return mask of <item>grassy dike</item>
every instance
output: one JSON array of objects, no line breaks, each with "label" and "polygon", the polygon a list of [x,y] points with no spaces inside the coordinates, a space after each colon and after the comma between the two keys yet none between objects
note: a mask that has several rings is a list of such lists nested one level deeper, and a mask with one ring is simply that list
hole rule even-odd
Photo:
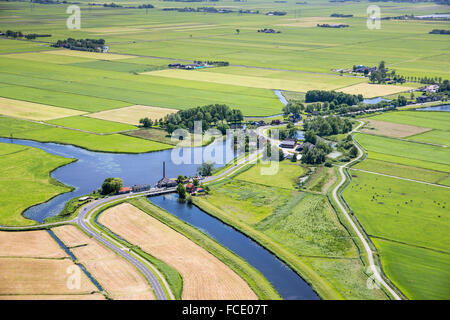
[{"label": "grassy dike", "polygon": [[222,246],[217,242],[197,229],[179,219],[157,206],[151,203],[143,197],[128,200],[128,202],[185,236],[211,253],[228,266],[247,282],[258,297],[263,300],[279,300],[281,297],[266,278],[258,271],[250,265],[243,259]]},{"label": "grassy dike", "polygon": [[311,266],[299,260],[297,256],[273,241],[270,237],[238,220],[224,214],[221,210],[207,202],[207,200],[198,197],[193,199],[193,203],[201,209],[211,215],[217,218],[248,236],[270,251],[280,259],[283,261],[306,281],[318,294],[322,299],[335,300],[339,300],[344,298],[328,281],[317,274]]}]

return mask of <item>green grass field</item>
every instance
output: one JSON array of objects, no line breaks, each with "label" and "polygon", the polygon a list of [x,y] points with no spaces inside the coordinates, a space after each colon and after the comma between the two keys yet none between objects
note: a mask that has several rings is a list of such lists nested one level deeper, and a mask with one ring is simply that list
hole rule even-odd
[{"label": "green grass field", "polygon": [[450,115],[448,112],[418,111],[401,111],[399,112],[389,112],[378,115],[371,117],[371,119],[390,122],[422,127],[450,131],[449,123],[450,119]]},{"label": "green grass field", "polygon": [[26,226],[35,224],[34,221],[24,218],[21,214],[24,210],[33,205],[44,202],[57,195],[72,190],[49,177],[49,172],[60,166],[70,163],[73,159],[67,159],[59,156],[51,155],[41,150],[35,148],[18,145],[4,143],[0,143],[0,200],[0,225]]},{"label": "green grass field", "polygon": [[172,146],[153,141],[136,138],[120,134],[98,135],[67,129],[57,128],[50,126],[22,120],[18,120],[11,118],[0,117],[0,136],[9,138],[12,134],[12,138],[28,139],[43,142],[55,142],[65,144],[70,144],[94,151],[129,153],[138,153],[156,151],[172,148]]},{"label": "green grass field", "polygon": [[[437,183],[442,180],[449,176],[449,173],[425,169],[409,166],[403,165],[396,163],[372,159],[369,158],[361,162],[354,166],[354,168],[374,172],[376,172],[389,175],[428,182],[433,183]],[[354,171],[354,175],[358,175],[358,171]]]},{"label": "green grass field", "polygon": [[[410,299],[428,296],[428,298],[443,298],[441,282],[445,279],[448,270],[444,268],[448,263],[450,239],[448,231],[450,226],[450,210],[447,202],[449,193],[448,189],[361,172],[352,172],[352,183],[345,189],[343,196],[369,236],[373,239],[382,239],[387,241],[375,241],[380,253],[382,264],[386,267],[391,278],[401,288],[405,288],[402,292]],[[435,259],[426,259],[426,267],[422,269],[425,258],[420,258],[420,252],[416,251],[417,247]],[[416,282],[422,279],[429,279],[425,282],[428,288],[425,292]],[[411,279],[411,269],[417,274]],[[394,245],[393,241],[403,244],[402,246]],[[449,297],[448,290],[443,296]],[[441,252],[437,256],[435,252]]]},{"label": "green grass field", "polygon": [[[428,163],[432,167],[428,169],[434,169],[434,164],[436,164],[435,169],[439,171],[450,172],[450,150],[447,148],[422,144],[373,135],[357,133],[354,138],[368,151],[370,157],[372,152],[410,159],[413,161],[417,160]],[[443,170],[440,168],[447,168]]]},{"label": "green grass field", "polygon": [[208,196],[195,198],[194,203],[211,214],[232,225],[258,241],[277,254],[306,279],[312,281],[319,293],[325,298],[366,299],[386,299],[382,292],[367,290],[365,283],[366,279],[357,249],[346,229],[341,225],[326,196],[315,193],[295,191],[293,183],[296,177],[304,173],[304,168],[290,162],[282,161],[279,172],[274,176],[260,176],[260,163],[229,180],[210,186],[211,191]]},{"label": "green grass field", "polygon": [[434,130],[423,133],[406,138],[409,140],[423,142],[434,144],[449,146],[450,146],[450,131]]},{"label": "green grass field", "polygon": [[54,120],[46,121],[49,123],[65,127],[78,129],[90,132],[99,133],[111,133],[123,131],[134,130],[138,127],[121,123],[109,121],[93,118],[81,116],[75,116],[73,117],[68,117]]},{"label": "green grass field", "polygon": [[[268,170],[270,174],[270,165],[265,165],[260,162],[253,166],[251,168],[235,177],[235,179],[264,185],[293,190],[298,186],[297,178],[303,175],[306,170],[297,163],[292,163],[287,161],[279,162],[278,171],[276,174],[276,178],[270,175],[264,175],[264,170]],[[275,179],[270,179],[273,177]]]},{"label": "green grass field", "polygon": [[380,239],[372,239],[379,251],[383,268],[387,276],[394,281],[394,282],[408,298],[418,300],[448,300],[450,296],[450,291],[448,287],[448,280],[450,277],[450,264],[449,253],[444,253],[410,246]]}]

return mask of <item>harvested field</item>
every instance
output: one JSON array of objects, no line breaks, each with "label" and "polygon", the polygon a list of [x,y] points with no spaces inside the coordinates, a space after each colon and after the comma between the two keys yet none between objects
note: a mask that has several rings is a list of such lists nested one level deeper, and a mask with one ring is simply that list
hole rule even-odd
[{"label": "harvested field", "polygon": [[356,94],[354,95],[362,94],[364,98],[371,98],[375,97],[384,96],[414,89],[415,88],[403,86],[389,85],[372,84],[366,83],[357,84],[337,90],[338,91],[343,92],[349,94]]},{"label": "harvested field", "polygon": [[84,114],[86,112],[65,108],[63,108],[40,104],[24,101],[11,99],[0,97],[0,114],[14,117],[32,120],[48,120],[66,117],[71,116]]},{"label": "harvested field", "polygon": [[53,295],[76,294],[88,294],[98,290],[80,269],[80,274],[81,280],[79,289],[72,289],[67,285],[69,280],[70,273],[68,273],[70,267],[75,267],[74,263],[69,259],[47,259],[25,258],[0,258],[0,295],[36,295],[49,294]]},{"label": "harvested field", "polygon": [[26,257],[49,258],[63,258],[68,256],[47,232],[43,230],[37,230],[39,231],[14,232],[0,231],[0,257]]},{"label": "harvested field", "polygon": [[164,117],[165,115],[177,112],[177,110],[173,109],[154,107],[141,105],[135,105],[127,107],[104,111],[87,115],[87,116],[99,119],[112,121],[134,125],[139,125],[139,120],[142,118],[147,117],[153,120],[156,120]]},{"label": "harvested field", "polygon": [[84,51],[70,50],[54,50],[50,51],[46,51],[43,53],[51,54],[69,56],[73,57],[88,58],[102,60],[116,60],[123,59],[136,58],[136,56],[130,55],[115,54],[107,53],[101,53]]},{"label": "harvested field", "polygon": [[70,249],[77,258],[109,294],[114,299],[121,299],[132,300],[136,299],[145,300],[151,300],[155,299],[152,289],[143,275],[130,263],[99,243],[95,240],[90,238],[80,230],[73,226],[66,225],[52,229],[56,235],[68,246],[73,246],[83,244],[87,245]]},{"label": "harvested field", "polygon": [[[224,72],[222,73],[213,68],[194,71],[190,70],[168,69],[141,73],[146,75],[163,77],[186,80],[193,81],[201,81],[210,83],[214,83],[226,85],[236,85],[245,87],[267,89],[280,89],[298,92],[305,92],[310,89],[327,90],[339,88],[347,84],[334,84],[335,80],[341,80],[336,76],[304,74],[297,73],[293,79],[287,79],[285,78],[293,75],[286,75],[280,72],[265,72],[266,75],[272,75],[272,77],[265,77],[248,75],[250,71],[244,68],[233,68],[228,71],[225,69],[219,69]],[[230,72],[241,72],[244,74],[233,74]],[[358,82],[351,79],[352,83]],[[259,69],[256,73],[259,74]],[[348,78],[343,81],[348,81]],[[281,78],[274,78],[278,76]]]},{"label": "harvested field", "polygon": [[360,130],[365,133],[373,134],[391,137],[396,138],[404,138],[409,136],[418,134],[432,130],[430,128],[426,128],[408,125],[382,121],[370,119],[363,119],[364,121],[368,121],[370,127]]},{"label": "harvested field", "polygon": [[331,17],[301,17],[303,18],[293,19],[289,19],[285,21],[293,21],[281,24],[277,24],[276,26],[298,27],[316,27],[319,22],[321,24],[326,23],[331,24],[335,23],[336,20],[339,20],[339,18]]},{"label": "harvested field", "polygon": [[214,300],[223,299],[256,299],[257,297],[245,281],[236,274],[227,266],[211,254],[190,240],[144,212],[129,204],[125,203],[107,210],[100,216],[99,221],[113,231],[157,258],[176,268],[183,277],[183,299],[210,299]]}]

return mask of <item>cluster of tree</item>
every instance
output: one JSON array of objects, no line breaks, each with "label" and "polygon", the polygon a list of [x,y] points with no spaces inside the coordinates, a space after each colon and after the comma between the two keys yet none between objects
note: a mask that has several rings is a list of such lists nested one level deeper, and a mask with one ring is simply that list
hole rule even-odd
[{"label": "cluster of tree", "polygon": [[311,131],[320,136],[326,136],[345,133],[352,131],[352,124],[350,120],[346,118],[344,118],[337,116],[329,116],[327,117],[318,117],[308,120],[304,120],[304,129],[306,132]]},{"label": "cluster of tree", "polygon": [[218,9],[214,7],[200,7],[194,8],[190,7],[186,7],[184,8],[164,8],[161,10],[165,11],[169,11],[188,12],[197,12],[216,13],[230,13],[237,12],[237,11],[229,9],[224,8],[220,8]]},{"label": "cluster of tree", "polygon": [[305,110],[305,108],[304,104],[299,101],[295,100],[290,100],[287,105],[283,108],[283,112],[286,116],[290,114],[297,115],[301,113],[301,112]]},{"label": "cluster of tree", "polygon": [[211,176],[214,168],[214,164],[211,162],[203,162],[197,169],[197,173],[201,176],[205,177],[206,176]]},{"label": "cluster of tree", "polygon": [[334,13],[329,16],[331,17],[347,18],[353,17],[353,14],[342,14]]},{"label": "cluster of tree", "polygon": [[444,80],[442,84],[440,84],[438,91],[439,92],[450,92],[450,84],[449,80],[445,79],[447,80]]},{"label": "cluster of tree", "polygon": [[29,40],[34,39],[38,37],[51,37],[51,34],[34,34],[36,33],[30,34],[24,34],[20,31],[16,31],[8,30],[4,33],[3,34],[0,30],[0,35],[3,35],[7,37],[16,38],[20,38],[24,37]]},{"label": "cluster of tree", "polygon": [[227,61],[202,61],[198,60],[200,61],[194,61],[195,64],[204,64],[218,66],[218,67],[225,66],[229,66],[229,62]]},{"label": "cluster of tree", "polygon": [[46,4],[80,4],[80,2],[70,2],[66,1],[50,0],[30,0],[31,3]]},{"label": "cluster of tree", "polygon": [[79,39],[69,38],[65,40],[58,40],[56,43],[51,46],[56,47],[61,47],[73,50],[86,51],[102,51],[105,44],[105,40],[103,39]]},{"label": "cluster of tree", "polygon": [[310,102],[332,102],[336,105],[343,104],[354,105],[363,100],[363,96],[361,94],[357,95],[348,94],[340,92],[333,91],[319,90],[311,90],[306,92],[305,98],[305,102],[309,103]]},{"label": "cluster of tree", "polygon": [[306,147],[302,150],[302,163],[317,165],[325,162],[326,158],[326,155],[332,151],[331,147],[326,143],[322,141],[318,141],[314,146]]},{"label": "cluster of tree", "polygon": [[325,23],[323,24],[317,24],[317,27],[328,28],[345,28],[350,27],[349,25],[345,24],[331,24]]},{"label": "cluster of tree", "polygon": [[182,110],[165,116],[164,118],[159,120],[159,125],[165,129],[170,134],[177,129],[184,129],[192,131],[194,128],[194,121],[201,121],[203,132],[210,128],[215,127],[223,133],[229,128],[228,124],[235,124],[243,122],[243,115],[241,110],[235,109],[230,109],[227,105],[221,104],[213,104],[215,105],[210,105]]},{"label": "cluster of tree", "polygon": [[106,178],[103,183],[101,189],[100,193],[104,195],[113,194],[117,193],[123,186],[123,182],[122,179],[118,178]]},{"label": "cluster of tree", "polygon": [[358,151],[355,145],[353,144],[351,135],[347,135],[346,138],[338,142],[337,147],[337,149],[347,154],[352,158],[356,157],[358,155]]},{"label": "cluster of tree", "polygon": [[287,13],[288,12],[280,11],[270,11],[265,14],[267,15],[282,16],[286,15]]},{"label": "cluster of tree", "polygon": [[432,34],[450,34],[450,30],[438,29],[434,29],[428,33]]},{"label": "cluster of tree", "polygon": [[263,29],[258,29],[257,32],[260,33],[281,33],[281,31],[277,31],[273,29],[269,28],[265,28]]}]

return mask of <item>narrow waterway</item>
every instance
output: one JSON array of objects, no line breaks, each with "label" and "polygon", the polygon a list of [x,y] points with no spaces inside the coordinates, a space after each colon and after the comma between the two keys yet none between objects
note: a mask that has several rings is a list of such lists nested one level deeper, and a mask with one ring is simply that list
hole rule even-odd
[{"label": "narrow waterway", "polygon": [[[196,175],[199,157],[204,161],[222,158],[220,166],[232,160],[234,156],[231,139],[215,142],[209,146],[201,148],[187,148],[140,154],[114,154],[88,151],[74,146],[51,143],[44,143],[26,140],[0,138],[0,142],[18,144],[38,148],[50,153],[68,158],[77,158],[77,161],[61,167],[52,172],[51,176],[64,184],[74,187],[73,191],[57,196],[45,203],[37,205],[28,209],[22,214],[26,217],[42,223],[47,218],[58,214],[69,199],[90,193],[100,187],[106,177],[119,177],[123,179],[124,185],[129,186],[136,184],[155,184],[162,176],[162,162],[166,161],[166,177],[175,177],[180,174],[188,176]],[[318,297],[305,281],[271,253],[249,238],[218,220],[212,217],[195,207],[180,206],[173,195],[164,197],[157,197],[150,199],[181,219],[193,225],[214,238],[220,243],[242,257],[262,273],[274,286],[284,299],[317,299]],[[175,164],[174,155],[184,155],[191,163]]]},{"label": "narrow waterway", "polygon": [[318,297],[308,284],[284,263],[271,253],[257,243],[240,232],[209,215],[195,206],[178,202],[176,194],[165,195],[147,198],[153,203],[207,234],[232,251],[246,260],[251,265],[260,271],[272,284],[284,299],[295,300],[318,299]]}]

